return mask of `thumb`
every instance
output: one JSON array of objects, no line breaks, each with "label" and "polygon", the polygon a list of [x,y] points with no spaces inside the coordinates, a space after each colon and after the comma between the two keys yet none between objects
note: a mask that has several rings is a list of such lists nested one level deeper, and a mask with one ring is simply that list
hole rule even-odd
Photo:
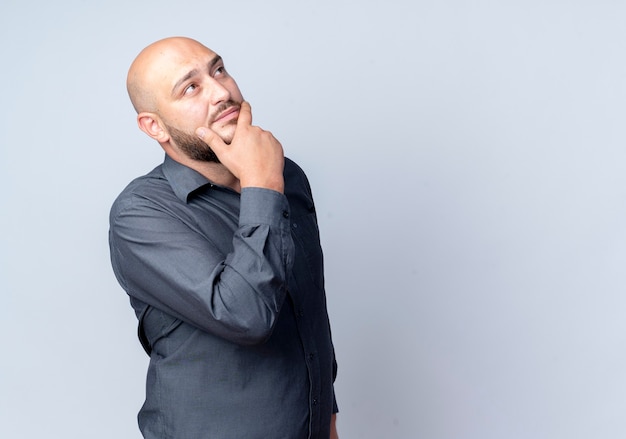
[{"label": "thumb", "polygon": [[238,120],[237,125],[242,126],[251,125],[252,121],[251,107],[248,101],[243,101],[240,106]]},{"label": "thumb", "polygon": [[226,147],[226,145],[223,141],[219,135],[209,128],[205,127],[198,127],[195,132],[197,136],[207,144],[216,152]]}]

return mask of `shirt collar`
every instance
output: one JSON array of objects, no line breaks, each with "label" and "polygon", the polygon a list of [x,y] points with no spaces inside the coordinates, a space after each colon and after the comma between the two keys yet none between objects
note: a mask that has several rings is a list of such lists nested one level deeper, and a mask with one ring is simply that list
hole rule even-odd
[{"label": "shirt collar", "polygon": [[177,197],[186,203],[191,193],[204,186],[211,183],[210,181],[194,170],[174,160],[166,154],[163,166],[163,172]]}]

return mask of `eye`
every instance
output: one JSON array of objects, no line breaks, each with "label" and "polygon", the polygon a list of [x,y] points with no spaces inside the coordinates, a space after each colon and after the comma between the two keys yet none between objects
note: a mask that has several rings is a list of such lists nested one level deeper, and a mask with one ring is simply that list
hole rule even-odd
[{"label": "eye", "polygon": [[197,85],[195,84],[190,84],[184,89],[183,94],[187,95],[190,94],[197,89]]},{"label": "eye", "polygon": [[214,73],[214,76],[218,76],[226,74],[226,70],[224,66],[219,66],[221,67],[217,67]]}]

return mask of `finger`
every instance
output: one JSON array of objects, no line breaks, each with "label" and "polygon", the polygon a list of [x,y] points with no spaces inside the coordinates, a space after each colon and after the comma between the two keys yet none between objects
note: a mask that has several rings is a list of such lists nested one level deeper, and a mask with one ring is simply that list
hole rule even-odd
[{"label": "finger", "polygon": [[226,147],[226,145],[223,141],[219,135],[212,130],[206,127],[201,127],[196,130],[196,135],[213,149],[217,155],[218,151]]},{"label": "finger", "polygon": [[252,121],[251,106],[247,101],[243,101],[240,107],[237,125],[247,126],[251,125]]}]

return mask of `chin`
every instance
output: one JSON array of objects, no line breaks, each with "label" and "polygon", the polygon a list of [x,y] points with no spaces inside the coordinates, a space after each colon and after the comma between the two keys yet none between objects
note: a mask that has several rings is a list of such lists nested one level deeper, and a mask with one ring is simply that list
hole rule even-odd
[{"label": "chin", "polygon": [[220,137],[226,144],[230,145],[234,137],[235,131],[235,127],[226,127],[216,132]]}]

